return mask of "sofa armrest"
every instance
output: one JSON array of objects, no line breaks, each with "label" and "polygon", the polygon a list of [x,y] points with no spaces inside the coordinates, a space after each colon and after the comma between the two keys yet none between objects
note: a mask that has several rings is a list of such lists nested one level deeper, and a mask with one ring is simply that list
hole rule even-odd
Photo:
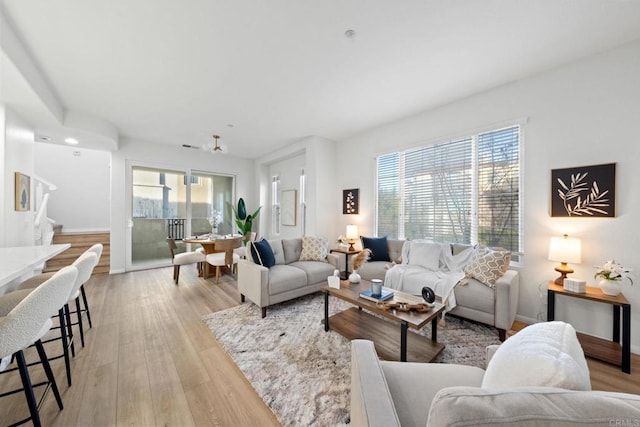
[{"label": "sofa armrest", "polygon": [[240,259],[238,263],[237,283],[239,292],[260,307],[264,307],[268,306],[269,297],[268,293],[269,273],[269,269],[265,267],[244,259]]},{"label": "sofa armrest", "polygon": [[495,285],[495,327],[500,329],[509,330],[515,318],[518,306],[519,284],[519,275],[517,271],[513,270],[507,270],[502,277],[496,280]]},{"label": "sofa armrest", "polygon": [[327,262],[328,262],[333,265],[336,269],[339,269],[338,264],[341,258],[337,255],[332,253],[328,253],[326,258]]},{"label": "sofa armrest", "polygon": [[400,426],[400,422],[381,366],[378,359],[373,342],[365,340],[352,340],[351,345],[351,417],[350,424],[355,427],[366,426]]}]

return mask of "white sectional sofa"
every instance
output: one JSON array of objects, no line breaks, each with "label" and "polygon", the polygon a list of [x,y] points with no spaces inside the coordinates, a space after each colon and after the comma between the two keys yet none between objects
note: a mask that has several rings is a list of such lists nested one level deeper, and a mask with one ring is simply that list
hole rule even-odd
[{"label": "white sectional sofa", "polygon": [[[246,259],[241,259],[238,264],[237,284],[243,303],[246,297],[262,309],[262,318],[266,316],[268,306],[319,291],[321,287],[327,285],[327,277],[333,275],[339,259],[335,255],[326,253],[326,247],[323,254],[300,259],[303,254],[303,239],[316,239],[318,238],[306,238],[280,239],[266,240],[272,250],[275,261],[275,266],[267,267],[255,262],[253,258],[251,246],[254,242],[248,242],[246,249]],[[323,244],[326,246],[326,238]]]}]

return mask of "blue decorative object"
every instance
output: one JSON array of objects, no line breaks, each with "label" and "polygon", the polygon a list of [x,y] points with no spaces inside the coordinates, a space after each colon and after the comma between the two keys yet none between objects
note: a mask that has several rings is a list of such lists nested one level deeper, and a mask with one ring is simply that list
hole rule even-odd
[{"label": "blue decorative object", "polygon": [[275,256],[272,249],[267,240],[261,239],[260,241],[252,242],[250,244],[250,250],[253,261],[257,264],[261,265],[265,267],[270,268],[275,265]]},{"label": "blue decorative object", "polygon": [[390,261],[388,249],[387,239],[385,235],[385,237],[361,237],[362,243],[363,248],[367,248],[371,250],[371,255],[368,261]]}]

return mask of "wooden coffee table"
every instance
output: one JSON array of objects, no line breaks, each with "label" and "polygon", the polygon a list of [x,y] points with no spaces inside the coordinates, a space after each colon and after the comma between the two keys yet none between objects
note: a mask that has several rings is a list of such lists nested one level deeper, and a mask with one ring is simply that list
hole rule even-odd
[{"label": "wooden coffee table", "polygon": [[[334,330],[350,340],[357,339],[365,339],[373,341],[377,352],[380,357],[386,360],[421,362],[431,362],[442,352],[445,346],[437,341],[437,330],[438,316],[444,309],[444,305],[435,303],[431,311],[424,313],[380,309],[375,302],[359,297],[359,292],[370,288],[370,282],[362,279],[359,284],[353,284],[347,281],[341,281],[341,289],[326,287],[321,289],[325,294],[324,321],[325,331]],[[355,306],[329,317],[329,299],[330,295],[355,305]],[[387,301],[416,303],[423,302],[422,298],[399,291],[394,291],[394,298]],[[412,333],[407,333],[409,327],[418,330],[424,327],[428,322],[431,322],[431,339]],[[400,323],[400,330],[395,326],[393,322]],[[394,322],[387,321],[370,313],[375,314]]]}]

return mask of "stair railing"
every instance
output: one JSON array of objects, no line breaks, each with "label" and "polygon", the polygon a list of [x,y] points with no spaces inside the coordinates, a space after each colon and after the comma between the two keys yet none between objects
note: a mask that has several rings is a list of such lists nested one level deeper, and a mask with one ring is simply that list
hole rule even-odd
[{"label": "stair railing", "polygon": [[[36,210],[34,222],[34,245],[48,245],[52,243],[53,237],[53,226],[55,223],[54,219],[48,218],[47,211],[50,196],[50,192],[54,191],[58,188],[53,184],[38,176],[34,176],[35,184],[35,202]],[[46,193],[45,190],[44,185],[46,185],[48,191]]]}]

